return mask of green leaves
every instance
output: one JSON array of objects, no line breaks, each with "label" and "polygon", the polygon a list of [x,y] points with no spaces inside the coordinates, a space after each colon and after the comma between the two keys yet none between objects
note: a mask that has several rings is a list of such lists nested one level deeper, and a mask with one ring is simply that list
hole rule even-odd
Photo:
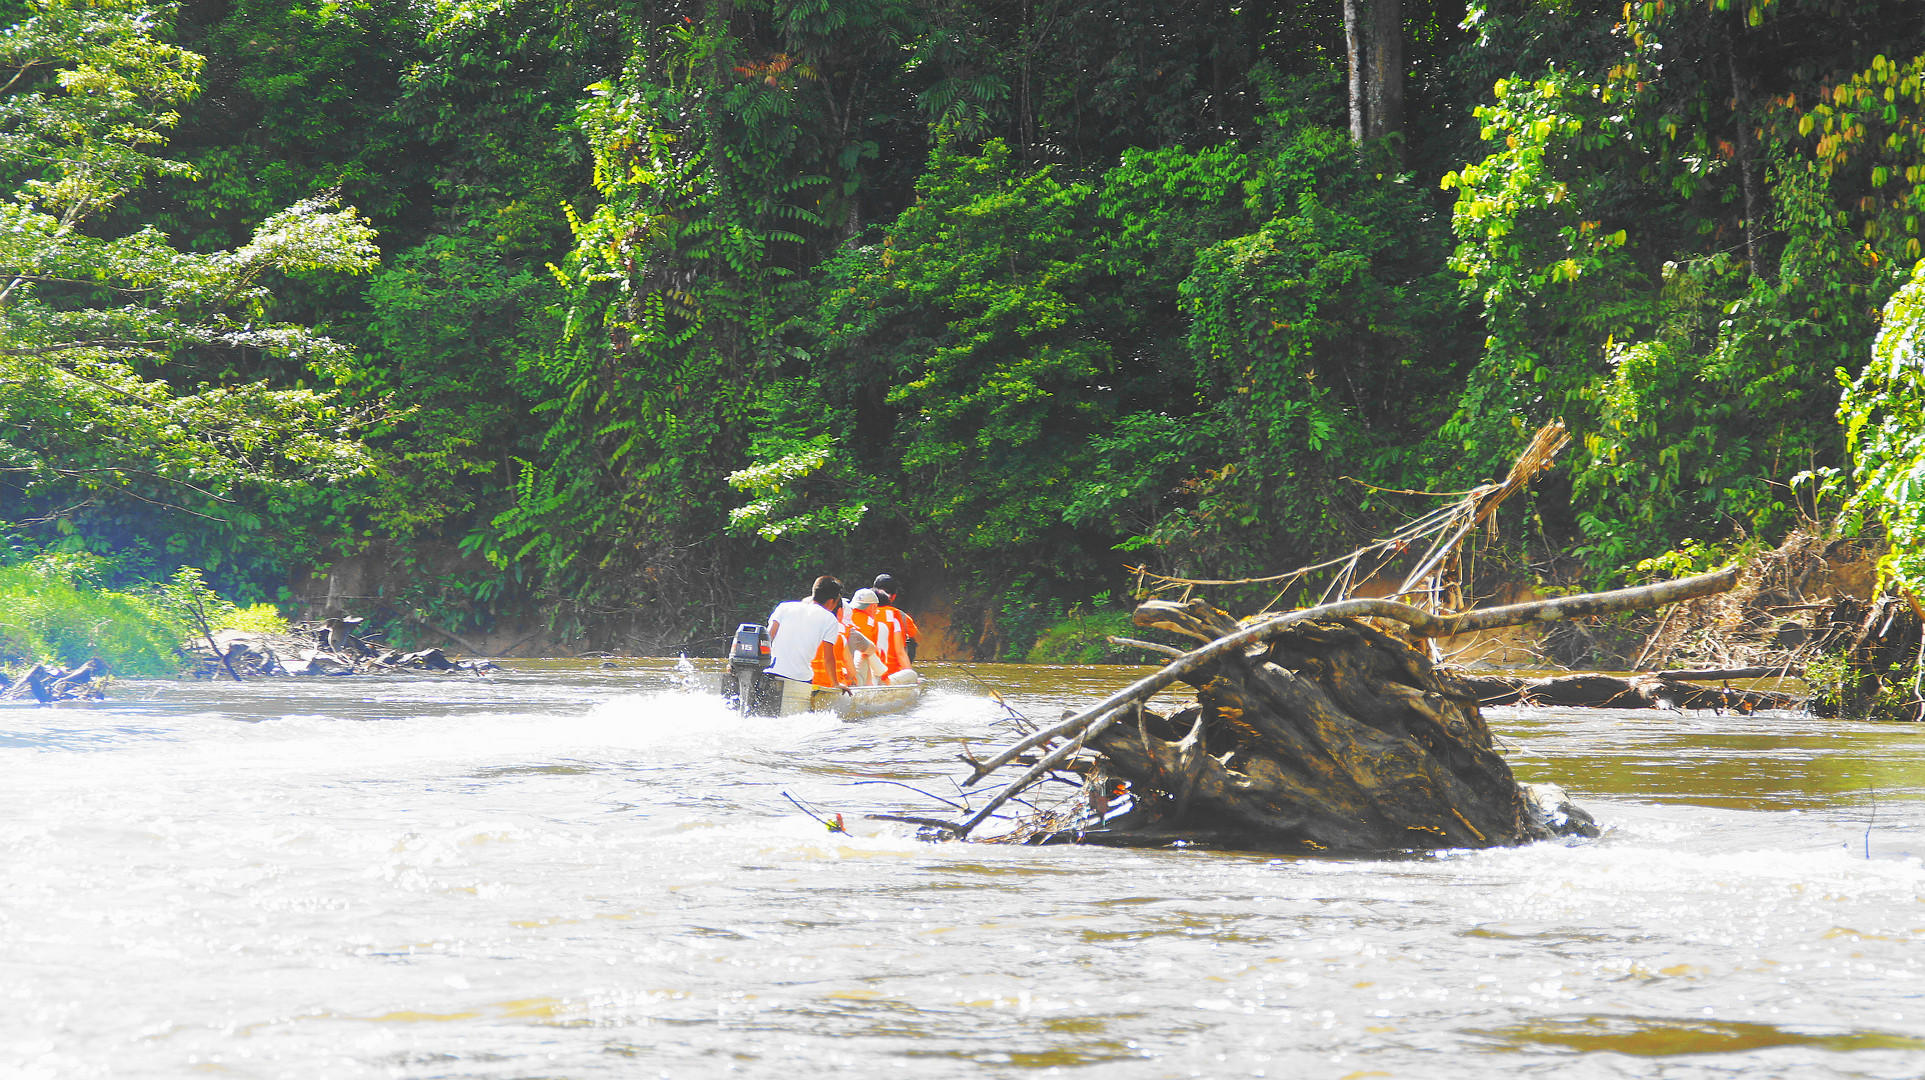
[{"label": "green leaves", "polygon": [[[845,146],[824,141],[818,99],[802,90],[821,73],[786,56],[757,56],[722,13],[642,36],[622,77],[593,84],[575,119],[593,154],[595,186],[601,201],[586,218],[570,211],[574,249],[552,272],[562,289],[560,341],[521,364],[526,380],[541,391],[547,427],[522,474],[515,505],[492,518],[488,545],[498,559],[535,559],[553,587],[592,595],[620,590],[633,575],[655,574],[662,549],[689,550],[714,543],[726,529],[727,477],[749,445],[749,422],[778,363],[776,333],[796,267],[827,221],[817,208],[831,184],[824,172]],[[765,497],[742,520],[747,528],[785,533],[788,511]],[[810,518],[808,528],[846,529],[859,515],[844,522]],[[801,34],[817,23],[797,12]]]},{"label": "green leaves", "polygon": [[972,156],[950,138],[936,147],[914,206],[904,212],[881,245],[847,252],[831,272],[845,287],[831,290],[809,324],[823,335],[822,363],[869,370],[887,381],[886,401],[899,418],[889,456],[899,467],[897,510],[918,521],[917,531],[946,550],[1007,558],[1060,524],[1060,486],[1086,461],[1088,433],[1102,422],[1104,407],[1086,389],[1110,370],[1108,347],[1097,339],[1076,296],[1087,290],[1100,254],[1084,241],[1093,192],[1087,185],[1062,183],[1047,169],[1026,172],[1013,164],[1008,146],[994,140]]},{"label": "green leaves", "polygon": [[[1896,284],[1884,267],[1919,257],[1911,166],[1925,180],[1925,146],[1876,114],[1907,99],[1914,62],[1892,62],[1837,25],[1834,10],[1793,0],[1749,7],[1753,22],[1768,15],[1768,32],[1751,32],[1701,6],[1632,5],[1622,33],[1592,55],[1572,54],[1498,81],[1492,100],[1477,110],[1488,154],[1442,181],[1458,193],[1453,222],[1459,243],[1451,262],[1482,307],[1489,341],[1447,433],[1463,445],[1476,472],[1490,475],[1525,430],[1561,417],[1580,438],[1569,468],[1583,551],[1600,577],[1626,568],[1642,553],[1730,528],[1771,536],[1797,522],[1792,477],[1842,466],[1842,440],[1830,419],[1831,371],[1856,364],[1871,339],[1874,313]],[[1773,49],[1800,40],[1801,64],[1787,67]],[[1901,46],[1913,54],[1925,43],[1914,31]]]},{"label": "green leaves", "polygon": [[0,665],[23,667],[37,662],[72,667],[100,655],[117,677],[154,678],[176,675],[182,666],[178,646],[193,631],[152,595],[106,588],[104,561],[96,557],[43,553],[0,570]]},{"label": "green leaves", "polygon": [[[0,96],[0,170],[23,178],[0,214],[0,480],[16,499],[57,507],[46,521],[86,514],[113,519],[112,497],[184,514],[246,533],[259,532],[265,520],[248,508],[264,500],[285,508],[313,483],[340,483],[367,470],[370,460],[349,434],[358,421],[321,392],[247,384],[184,390],[158,377],[182,354],[245,350],[292,356],[317,372],[341,371],[351,357],[340,345],[299,325],[266,320],[271,276],[292,273],[366,271],[377,259],[372,230],[356,213],[313,198],[267,218],[241,248],[205,253],[179,251],[151,226],[118,236],[92,231],[93,219],[150,174],[188,171],[147,153],[175,118],[166,108],[189,95],[199,58],[153,39],[154,14],[132,3],[43,0],[32,19],[0,37],[0,52],[18,75]],[[88,542],[86,529],[67,528],[67,544]]]},{"label": "green leaves", "polygon": [[152,156],[145,148],[165,143],[165,134],[180,118],[175,108],[194,94],[201,58],[153,37],[159,13],[143,5],[120,0],[93,4],[64,0],[32,0],[29,18],[0,36],[0,73],[7,75],[0,99],[0,159],[28,173],[21,196],[67,227],[106,208],[153,174],[192,175],[189,166]]},{"label": "green leaves", "polygon": [[[762,539],[772,541],[822,535],[847,535],[861,525],[868,511],[867,503],[811,498],[813,491],[831,485],[846,490],[857,486],[854,472],[839,458],[834,436],[823,433],[803,441],[759,439],[757,464],[728,475],[729,486],[754,495],[753,502],[731,509],[729,516],[731,531],[752,531]],[[824,471],[834,460],[838,466]]]},{"label": "green leaves", "polygon": [[1886,305],[1872,358],[1846,392],[1840,411],[1854,461],[1858,492],[1854,507],[1883,524],[1891,547],[1881,570],[1890,582],[1916,596],[1925,595],[1925,263],[1916,265],[1909,281]]}]

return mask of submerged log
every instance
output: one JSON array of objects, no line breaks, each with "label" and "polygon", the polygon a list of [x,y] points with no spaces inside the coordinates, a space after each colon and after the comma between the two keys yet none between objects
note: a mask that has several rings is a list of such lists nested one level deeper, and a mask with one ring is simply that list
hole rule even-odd
[{"label": "submerged log", "polygon": [[49,704],[54,700],[46,686],[52,675],[43,665],[36,664],[16,679],[4,693],[0,695],[0,700],[21,700],[30,697],[42,704]]},{"label": "submerged log", "polygon": [[109,675],[107,664],[97,656],[71,670],[52,669],[36,664],[0,693],[0,700],[23,700],[30,697],[41,704],[52,704],[62,701],[98,699],[101,695],[100,684],[93,680]]},{"label": "submerged log", "polygon": [[394,663],[404,666],[414,666],[439,671],[448,671],[457,669],[457,664],[449,659],[440,648],[430,648],[397,656]]},{"label": "submerged log", "polygon": [[[1110,783],[1121,780],[1135,803],[1126,820],[1080,822],[1073,831],[1082,841],[1127,842],[1143,836],[1351,852],[1505,845],[1596,829],[1557,792],[1520,786],[1497,750],[1479,709],[1477,689],[1401,638],[1362,620],[1367,617],[1393,619],[1421,637],[1647,607],[1730,589],[1736,568],[1660,585],[1440,616],[1388,600],[1348,600],[1241,624],[1202,600],[1143,603],[1135,613],[1136,625],[1161,628],[1207,642],[1146,679],[978,764],[970,784],[1017,759],[1025,751],[1064,739],[953,831],[965,836],[1024,788],[1079,754],[1096,756],[1084,770],[1107,802]],[[1195,705],[1165,717],[1142,708],[1148,696],[1178,680],[1197,688]]]},{"label": "submerged log", "polygon": [[1761,666],[1725,669],[1683,669],[1659,671],[1655,673],[1658,678],[1664,679],[1690,681],[1721,681],[1772,678],[1800,678],[1805,674],[1803,666],[1789,664],[1767,667]]},{"label": "submerged log", "polygon": [[80,666],[47,684],[47,691],[56,700],[73,700],[99,696],[99,686],[93,682],[97,678],[104,678],[108,673],[108,667],[100,657],[92,657]]}]

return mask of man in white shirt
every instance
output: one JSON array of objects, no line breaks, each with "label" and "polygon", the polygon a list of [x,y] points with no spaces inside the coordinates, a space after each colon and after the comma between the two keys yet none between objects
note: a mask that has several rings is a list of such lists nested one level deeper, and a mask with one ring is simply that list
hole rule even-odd
[{"label": "man in white shirt", "polygon": [[766,671],[780,680],[782,697],[778,715],[785,716],[809,710],[813,692],[813,664],[820,644],[829,643],[828,664],[832,687],[844,682],[834,646],[841,632],[841,622],[833,610],[841,605],[840,587],[834,578],[818,579],[809,600],[785,602],[777,607],[769,618],[771,666]]}]

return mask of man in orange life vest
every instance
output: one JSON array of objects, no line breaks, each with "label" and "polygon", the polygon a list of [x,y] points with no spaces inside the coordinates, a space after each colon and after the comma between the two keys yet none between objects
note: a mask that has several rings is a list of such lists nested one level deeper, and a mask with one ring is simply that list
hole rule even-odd
[{"label": "man in orange life vest", "polygon": [[883,684],[894,670],[889,665],[891,646],[897,635],[889,620],[880,614],[878,594],[872,589],[859,589],[850,600],[849,619],[851,644],[864,640],[872,646],[856,653],[851,665],[856,672],[858,685]]},{"label": "man in orange life vest", "polygon": [[894,605],[898,588],[892,576],[886,573],[877,576],[872,587],[881,600],[876,611],[878,618],[888,623],[892,629],[891,642],[882,656],[890,675],[912,666],[919,637],[919,631],[913,618]]},{"label": "man in orange life vest", "polygon": [[[865,670],[882,667],[879,658],[873,663],[864,663],[876,651],[872,638],[854,627],[851,608],[840,597],[841,582],[830,575],[817,578],[816,587],[821,587],[826,583],[835,587],[839,593],[835,602],[829,609],[839,620],[841,630],[836,642],[819,645],[812,666],[814,684],[819,687],[835,688],[866,684],[877,680],[864,678]],[[831,666],[831,653],[838,666]],[[883,672],[876,671],[878,679]]]}]

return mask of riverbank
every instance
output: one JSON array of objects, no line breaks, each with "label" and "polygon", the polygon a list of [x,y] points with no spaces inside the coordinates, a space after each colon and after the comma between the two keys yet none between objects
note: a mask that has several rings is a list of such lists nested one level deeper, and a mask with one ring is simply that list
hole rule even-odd
[{"label": "riverbank", "polygon": [[[1776,550],[1756,556],[1734,593],[1657,612],[1608,620],[1513,627],[1441,640],[1438,659],[1471,671],[1493,674],[1582,670],[1647,672],[1669,668],[1796,668],[1809,674],[1822,710],[1845,714],[1914,718],[1918,705],[1904,696],[1916,660],[1918,627],[1906,610],[1875,598],[1877,546],[1858,540],[1828,540],[1798,532]],[[0,671],[18,674],[37,662],[70,669],[99,654],[120,677],[170,677],[190,668],[208,636],[188,620],[155,606],[156,592],[118,593],[89,587],[74,570],[31,566],[7,570],[16,579],[10,625],[42,628],[31,642],[0,627]],[[382,574],[394,570],[395,553],[363,556],[306,576],[289,613],[310,619],[371,614],[358,633],[403,655],[434,648],[471,660],[534,655],[648,653],[643,647],[592,648],[593,640],[568,631],[563,609],[541,610],[485,628],[447,628],[431,610],[403,603]],[[1031,662],[1134,662],[1144,654],[1109,640],[1130,632],[1127,612],[1089,608],[1054,614],[1039,606]],[[908,602],[923,628],[923,660],[978,659],[968,641],[1006,640],[1013,627],[958,632],[961,609],[940,576],[919,583],[924,602]],[[1550,591],[1513,581],[1484,584],[1478,594],[1484,604],[1526,602]],[[667,655],[719,656],[722,643],[684,629]],[[244,612],[197,585],[214,629],[234,627]],[[273,610],[258,606],[245,612],[253,631],[286,633],[289,625]],[[310,633],[270,651],[302,660],[321,643]],[[422,572],[457,572],[460,564],[428,562]],[[1382,582],[1364,581],[1358,595],[1387,591]]]}]

